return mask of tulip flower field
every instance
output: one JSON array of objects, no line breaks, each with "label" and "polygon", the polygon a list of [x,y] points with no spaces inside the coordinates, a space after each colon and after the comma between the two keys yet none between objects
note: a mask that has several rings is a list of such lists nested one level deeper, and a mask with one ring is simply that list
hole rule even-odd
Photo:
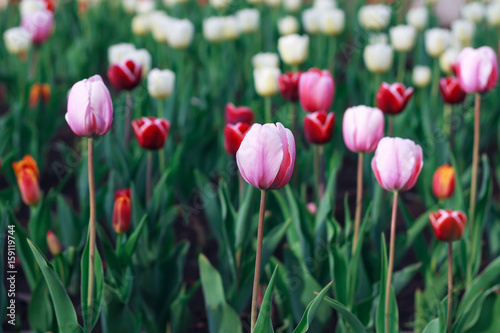
[{"label": "tulip flower field", "polygon": [[500,333],[500,95],[498,85],[500,26],[500,1],[306,0],[0,0],[0,229],[0,332],[127,332],[292,333],[349,332]]}]

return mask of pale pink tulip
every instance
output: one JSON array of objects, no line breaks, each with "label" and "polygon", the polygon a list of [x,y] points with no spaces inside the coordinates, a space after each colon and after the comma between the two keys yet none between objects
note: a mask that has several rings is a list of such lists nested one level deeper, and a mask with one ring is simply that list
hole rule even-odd
[{"label": "pale pink tulip", "polygon": [[325,111],[329,111],[331,105],[333,101],[335,90],[334,80],[330,72],[326,70],[322,70],[315,68],[313,68],[300,75],[298,93],[299,91],[299,99],[302,107],[306,112]]},{"label": "pale pink tulip", "polygon": [[454,68],[459,79],[460,85],[463,90],[468,93],[484,93],[493,89],[498,81],[498,66],[495,52],[491,47],[484,46],[477,49],[475,49],[468,47],[462,50],[455,63]]},{"label": "pale pink tulip", "polygon": [[344,114],[343,123],[343,135],[344,141],[348,149],[357,153],[370,153],[375,150],[384,133],[384,117],[382,111],[379,109],[361,105],[359,106],[348,108]]},{"label": "pale pink tulip", "polygon": [[54,25],[54,17],[52,12],[48,10],[40,10],[24,15],[21,22],[21,26],[28,31],[31,35],[32,40],[33,44],[42,44],[49,39],[53,31]]}]

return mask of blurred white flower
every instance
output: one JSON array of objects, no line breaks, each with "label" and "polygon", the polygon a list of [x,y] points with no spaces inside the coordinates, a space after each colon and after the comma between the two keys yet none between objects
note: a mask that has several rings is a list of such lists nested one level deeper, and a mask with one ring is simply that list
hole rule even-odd
[{"label": "blurred white flower", "polygon": [[263,97],[270,97],[276,94],[279,90],[278,82],[278,78],[281,73],[279,69],[270,67],[263,68],[258,68],[254,69],[253,74],[256,92]]},{"label": "blurred white flower", "polygon": [[344,11],[339,9],[334,8],[332,9],[328,9],[321,12],[319,26],[320,24],[320,31],[324,34],[330,36],[337,36],[342,33],[345,27],[345,15]]},{"label": "blurred white flower", "polygon": [[439,61],[441,70],[447,74],[453,74],[453,71],[452,66],[456,61],[460,52],[460,51],[454,48],[449,48],[440,56]]},{"label": "blurred white flower", "polygon": [[251,33],[255,32],[259,30],[260,20],[260,15],[258,9],[244,9],[236,12],[236,17],[238,21],[240,31],[244,33]]},{"label": "blurred white flower", "polygon": [[334,0],[314,0],[313,5],[314,8],[321,9],[332,9],[337,7],[336,1]]},{"label": "blurred white flower", "polygon": [[122,0],[122,6],[126,13],[127,12],[129,14],[134,14],[136,11],[136,0]]},{"label": "blurred white flower", "polygon": [[425,36],[425,44],[427,53],[432,57],[435,58],[439,57],[448,47],[451,41],[451,33],[449,30],[440,28],[434,28],[426,31]]},{"label": "blurred white flower", "polygon": [[298,32],[299,28],[299,23],[297,19],[293,16],[287,16],[283,18],[278,20],[278,29],[281,35],[285,35],[294,34]]},{"label": "blurred white flower", "polygon": [[238,38],[240,34],[239,26],[238,21],[235,16],[227,16],[225,17],[224,18],[224,25],[223,36],[225,40],[234,40]]},{"label": "blurred white flower", "polygon": [[268,7],[273,8],[278,8],[281,4],[281,0],[264,0],[264,2]]},{"label": "blurred white flower", "polygon": [[148,74],[151,68],[152,59],[150,53],[145,49],[136,49],[125,55],[125,59],[129,59],[142,65],[142,70],[141,74],[144,79]]},{"label": "blurred white flower", "polygon": [[301,10],[302,4],[302,0],[283,0],[283,5],[285,9],[288,13],[296,13]]},{"label": "blurred white flower", "polygon": [[164,44],[168,42],[168,34],[170,27],[170,23],[173,19],[165,15],[157,15],[152,18],[150,14],[150,28],[153,37],[156,42]]},{"label": "blurred white flower", "polygon": [[29,31],[22,27],[14,27],[6,30],[3,34],[4,40],[6,47],[7,51],[11,54],[15,55],[26,54],[32,43],[32,37]]},{"label": "blurred white flower", "polygon": [[126,59],[128,54],[135,51],[136,49],[134,45],[129,43],[119,43],[121,44],[116,44],[109,47],[108,50],[108,60],[110,65],[116,64],[121,62]]},{"label": "blurred white flower", "polygon": [[384,33],[371,33],[369,36],[369,44],[388,44],[389,40],[388,35]]},{"label": "blurred white flower", "polygon": [[224,36],[225,23],[223,17],[210,17],[203,20],[203,34],[205,39],[211,42],[219,42],[223,40]]},{"label": "blurred white flower", "polygon": [[145,14],[150,12],[154,10],[155,8],[155,1],[153,0],[137,0],[136,3],[136,12],[140,14]]},{"label": "blurred white flower", "polygon": [[194,25],[190,20],[186,19],[172,19],[169,26],[167,36],[167,41],[169,45],[173,48],[178,49],[184,49],[188,47],[192,42],[194,35]]},{"label": "blurred white flower", "polygon": [[395,50],[401,52],[406,52],[410,51],[414,47],[416,40],[417,32],[414,26],[408,25],[400,25],[393,27],[389,30],[391,42]]},{"label": "blurred white flower", "polygon": [[485,5],[479,2],[472,2],[464,5],[461,10],[461,14],[463,18],[477,24],[481,23],[485,15]]},{"label": "blurred white flower", "polygon": [[44,1],[42,0],[22,0],[19,5],[19,9],[20,11],[21,17],[25,16],[27,14],[33,13],[38,11],[46,9],[46,5]]},{"label": "blurred white flower", "polygon": [[428,19],[428,11],[426,7],[417,7],[415,8],[411,8],[408,12],[406,16],[407,23],[413,26],[419,31],[421,31],[425,29],[427,25]]},{"label": "blurred white flower", "polygon": [[302,12],[302,24],[304,28],[305,31],[310,34],[316,34],[320,33],[320,29],[319,22],[322,11],[314,8],[310,8],[303,11]]},{"label": "blurred white flower", "polygon": [[222,9],[227,8],[232,1],[233,0],[209,0],[209,4],[213,7],[217,9]]},{"label": "blurred white flower", "polygon": [[287,64],[293,66],[302,64],[307,59],[309,47],[309,38],[307,35],[301,36],[297,34],[293,34],[285,36],[278,38],[278,50],[282,60]]},{"label": "blurred white flower", "polygon": [[494,27],[499,27],[500,25],[500,2],[495,2],[497,3],[493,3],[489,4],[487,9],[486,14],[487,21],[489,26]]},{"label": "blurred white flower", "polygon": [[269,67],[274,68],[278,68],[279,66],[279,58],[278,54],[269,52],[267,53],[259,53],[253,56],[252,60],[252,64],[254,68],[265,68]]},{"label": "blurred white flower", "polygon": [[413,69],[412,77],[413,85],[419,88],[423,88],[429,85],[429,84],[431,80],[431,70],[429,67],[425,66],[421,66],[417,65]]},{"label": "blurred white flower", "polygon": [[363,55],[364,59],[365,65],[370,72],[378,74],[382,74],[387,72],[392,66],[393,62],[393,51],[392,47],[386,44],[372,44],[365,47]]},{"label": "blurred white flower", "polygon": [[169,97],[172,93],[174,88],[175,82],[175,74],[170,70],[166,69],[162,70],[155,68],[150,71],[147,78],[147,82],[148,92],[151,97],[158,99],[165,99]]},{"label": "blurred white flower", "polygon": [[366,5],[361,7],[358,13],[358,17],[359,21],[363,28],[368,30],[372,30],[379,31],[385,29],[388,25],[390,20],[391,14],[391,10],[390,6],[378,4],[374,5]]},{"label": "blurred white flower", "polygon": [[455,20],[451,25],[451,30],[454,38],[459,42],[461,46],[471,46],[474,38],[475,32],[475,25],[473,22],[466,20]]},{"label": "blurred white flower", "polygon": [[132,31],[134,35],[141,36],[146,35],[150,30],[150,18],[148,14],[141,14],[134,16],[132,20]]}]

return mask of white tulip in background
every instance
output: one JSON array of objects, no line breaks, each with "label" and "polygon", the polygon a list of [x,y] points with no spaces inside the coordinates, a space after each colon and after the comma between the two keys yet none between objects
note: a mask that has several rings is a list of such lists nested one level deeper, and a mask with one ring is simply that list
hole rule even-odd
[{"label": "white tulip in background", "polygon": [[137,0],[136,3],[136,12],[140,14],[145,14],[150,12],[154,10],[155,8],[155,1],[153,0]]},{"label": "white tulip in background", "polygon": [[19,7],[21,17],[25,16],[27,14],[33,13],[42,10],[46,9],[46,5],[44,1],[42,0],[24,0],[20,2]]},{"label": "white tulip in background", "polygon": [[11,54],[15,55],[26,54],[32,43],[31,41],[32,39],[31,35],[25,28],[21,27],[13,27],[15,28],[10,28],[5,31],[3,35],[7,51]]},{"label": "white tulip in background", "polygon": [[391,46],[386,44],[372,44],[365,47],[363,55],[364,59],[365,65],[370,72],[378,74],[382,74],[387,72],[392,66],[393,62],[393,50]]},{"label": "white tulip in background", "polygon": [[429,84],[431,80],[431,70],[429,67],[425,66],[420,66],[418,65],[413,68],[412,77],[413,85],[419,88],[423,88],[429,85]]},{"label": "white tulip in background", "polygon": [[155,68],[150,71],[147,77],[147,82],[148,92],[151,97],[158,99],[165,99],[169,97],[172,93],[174,88],[175,82],[175,74],[170,70],[166,69],[162,70]]},{"label": "white tulip in background", "polygon": [[116,44],[109,47],[108,50],[108,60],[110,65],[119,63],[126,59],[127,55],[136,50],[135,46],[133,44],[127,43],[119,43],[121,44]]},{"label": "white tulip in background", "polygon": [[369,36],[368,40],[369,44],[388,44],[389,40],[388,35],[384,33],[371,33]]},{"label": "white tulip in background", "polygon": [[270,97],[276,94],[279,90],[278,82],[278,78],[281,73],[279,69],[270,67],[266,67],[262,68],[258,68],[254,69],[253,74],[256,92],[262,97]]},{"label": "white tulip in background", "polygon": [[294,34],[298,32],[299,28],[299,23],[297,19],[293,16],[290,15],[278,20],[278,29],[280,34],[284,36],[285,35]]},{"label": "white tulip in background", "polygon": [[302,0],[283,0],[283,5],[285,9],[288,13],[297,13],[302,7]]},{"label": "white tulip in background", "polygon": [[282,60],[287,64],[291,66],[295,66],[304,63],[307,58],[308,54],[309,46],[309,37],[306,35],[302,36],[295,34],[285,36],[278,38],[278,50]]},{"label": "white tulip in background", "polygon": [[278,54],[274,53],[257,53],[259,54],[254,55],[252,59],[252,64],[255,69],[264,68],[278,68],[279,66],[279,58]]},{"label": "white tulip in background", "polygon": [[244,9],[236,12],[236,17],[238,21],[240,31],[244,33],[251,33],[255,32],[259,30],[260,20],[260,15],[258,9]]},{"label": "white tulip in background", "polygon": [[235,16],[225,16],[223,22],[224,22],[223,37],[226,40],[234,40],[238,38],[240,34],[239,26],[238,21]]},{"label": "white tulip in background", "polygon": [[486,16],[487,20],[489,26],[494,27],[499,27],[500,25],[500,2],[496,2],[488,5],[486,12]]},{"label": "white tulip in background", "polygon": [[428,21],[428,11],[426,7],[417,7],[415,8],[411,8],[408,12],[406,16],[407,23],[411,25],[417,29],[418,31],[422,31],[426,28]]},{"label": "white tulip in background", "polygon": [[426,50],[429,55],[434,58],[438,57],[447,49],[451,42],[451,33],[449,30],[440,28],[434,28],[426,31],[425,36],[425,44]]},{"label": "white tulip in background", "polygon": [[225,23],[223,17],[210,17],[203,20],[203,35],[205,39],[211,42],[220,42],[224,39],[224,35]]},{"label": "white tulip in background", "polygon": [[281,4],[281,0],[264,0],[264,2],[268,7],[273,8],[279,8]]},{"label": "white tulip in background", "polygon": [[136,13],[136,0],[122,0],[122,6],[125,12],[129,14],[133,14]]},{"label": "white tulip in background", "polygon": [[304,28],[305,31],[310,34],[316,34],[320,33],[320,29],[319,22],[322,11],[315,8],[310,8],[303,11],[302,12],[302,24]]},{"label": "white tulip in background", "polygon": [[481,23],[485,15],[485,5],[479,2],[472,2],[464,5],[461,10],[461,14],[463,18],[477,24]]},{"label": "white tulip in background", "polygon": [[170,22],[173,18],[169,17],[165,14],[163,15],[156,15],[152,19],[150,15],[150,28],[153,37],[156,42],[164,44],[168,43],[168,34],[170,27]]},{"label": "white tulip in background", "polygon": [[150,30],[150,18],[148,14],[140,14],[135,16],[134,16],[132,20],[132,31],[134,35],[138,36],[142,36],[147,34]]},{"label": "white tulip in background", "polygon": [[408,25],[400,25],[390,28],[389,32],[390,34],[391,43],[396,51],[402,52],[406,52],[410,51],[414,47],[416,40],[417,32],[414,26]]},{"label": "white tulip in background", "polygon": [[194,36],[194,26],[192,22],[187,19],[171,19],[167,34],[167,41],[169,45],[173,48],[178,49],[184,49],[188,47],[192,43]]},{"label": "white tulip in background", "polygon": [[453,37],[459,44],[460,48],[473,45],[472,44],[475,33],[475,25],[472,21],[464,20],[455,20],[451,25],[451,29]]},{"label": "white tulip in background", "polygon": [[452,66],[456,61],[460,52],[460,51],[454,48],[449,48],[439,57],[439,62],[441,70],[447,74],[453,74]]},{"label": "white tulip in background", "polygon": [[328,9],[332,9],[337,7],[336,1],[334,0],[314,0],[313,5],[313,7],[319,9],[323,10]]},{"label": "white tulip in background", "polygon": [[151,68],[152,58],[151,59],[151,54],[145,49],[136,49],[130,52],[131,53],[126,54],[125,59],[129,59],[142,65],[142,69],[141,73],[143,78],[145,78],[149,72]]},{"label": "white tulip in background", "polygon": [[344,11],[339,9],[334,8],[332,9],[328,9],[321,12],[319,25],[321,33],[330,36],[337,36],[342,33],[345,27],[345,15]]},{"label": "white tulip in background", "polygon": [[217,9],[223,9],[227,8],[232,1],[233,0],[209,0],[209,4],[213,7]]},{"label": "white tulip in background", "polygon": [[378,4],[374,5],[366,5],[361,7],[358,13],[358,18],[360,23],[362,27],[368,30],[373,30],[377,31],[384,30],[388,25],[390,20],[391,14],[391,10],[390,6]]}]

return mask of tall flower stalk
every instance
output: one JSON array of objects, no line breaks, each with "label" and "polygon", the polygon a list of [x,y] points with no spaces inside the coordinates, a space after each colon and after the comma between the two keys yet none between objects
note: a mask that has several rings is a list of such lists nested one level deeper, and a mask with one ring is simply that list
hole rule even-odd
[{"label": "tall flower stalk", "polygon": [[94,291],[94,286],[95,282],[94,277],[95,266],[96,236],[96,206],[95,189],[94,166],[94,142],[92,138],[88,138],[88,173],[89,191],[90,209],[89,232],[89,254],[88,277],[88,286],[87,305],[89,310],[88,319],[88,327],[91,327],[93,311]]}]

